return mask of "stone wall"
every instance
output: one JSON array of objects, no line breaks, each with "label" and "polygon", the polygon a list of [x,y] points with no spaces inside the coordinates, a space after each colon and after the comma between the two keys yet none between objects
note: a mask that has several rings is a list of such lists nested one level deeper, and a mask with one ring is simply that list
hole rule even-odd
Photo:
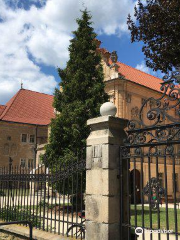
[{"label": "stone wall", "polygon": [[[36,144],[41,143],[47,142],[48,129],[46,126],[44,127],[32,125],[7,122],[1,121],[0,124],[0,167],[7,166],[9,158],[10,156],[13,160],[13,165],[20,165],[21,159],[25,159],[26,163],[26,166],[28,166],[28,160],[32,159],[35,164],[36,150]],[[27,134],[27,142],[22,142],[22,134]],[[34,135],[35,136],[34,143],[30,143],[30,135]]]}]

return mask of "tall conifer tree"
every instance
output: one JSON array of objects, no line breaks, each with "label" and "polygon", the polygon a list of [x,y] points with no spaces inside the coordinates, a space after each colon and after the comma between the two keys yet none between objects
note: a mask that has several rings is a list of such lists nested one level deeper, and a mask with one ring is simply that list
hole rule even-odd
[{"label": "tall conifer tree", "polygon": [[66,161],[78,158],[84,148],[85,148],[86,140],[89,134],[89,128],[86,123],[88,119],[99,116],[99,110],[102,103],[108,101],[108,97],[104,90],[105,86],[103,80],[104,78],[100,55],[96,52],[96,40],[95,42],[96,35],[92,26],[91,17],[87,10],[83,10],[81,18],[76,20],[79,28],[73,32],[74,37],[70,42],[69,50],[70,58],[65,69],[58,69],[59,75],[61,79],[60,88],[55,90],[54,106],[58,113],[57,113],[56,118],[52,120],[51,126],[50,141],[46,148],[46,153],[49,165],[58,161]]}]

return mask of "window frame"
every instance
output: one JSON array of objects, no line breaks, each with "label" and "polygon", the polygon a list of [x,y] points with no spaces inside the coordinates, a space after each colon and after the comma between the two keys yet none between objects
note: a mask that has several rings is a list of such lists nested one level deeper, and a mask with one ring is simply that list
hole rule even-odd
[{"label": "window frame", "polygon": [[[21,136],[21,143],[27,143],[28,141],[28,134],[22,133]],[[26,141],[22,141],[23,139],[23,135],[26,135]]]},{"label": "window frame", "polygon": [[[29,134],[29,143],[31,144],[35,144],[35,136],[34,134]],[[31,140],[31,136],[33,136],[34,137],[34,141],[32,143]]]}]

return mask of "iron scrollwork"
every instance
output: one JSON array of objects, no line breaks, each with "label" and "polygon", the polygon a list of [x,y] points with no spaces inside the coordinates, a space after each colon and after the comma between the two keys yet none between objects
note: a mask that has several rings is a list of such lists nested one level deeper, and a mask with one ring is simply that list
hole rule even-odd
[{"label": "iron scrollwork", "polygon": [[180,126],[173,126],[165,128],[162,125],[160,128],[160,126],[153,130],[144,129],[144,131],[129,132],[127,140],[128,143],[132,145],[142,145],[147,143],[150,144],[164,142],[179,141],[180,139]]},{"label": "iron scrollwork", "polygon": [[[154,143],[178,141],[180,140],[180,87],[177,85],[180,84],[180,68],[177,68],[177,70],[172,72],[171,75],[165,75],[163,78],[164,81],[161,84],[160,91],[162,92],[161,96],[157,99],[151,97],[147,99],[143,99],[143,102],[138,114],[134,119],[129,121],[128,126],[128,137],[125,144],[136,145],[152,144]],[[169,122],[165,122],[166,119]]]},{"label": "iron scrollwork", "polygon": [[[163,81],[161,84],[160,91],[162,92],[162,96],[156,100],[153,96],[143,101],[143,103],[139,112],[139,119],[130,121],[128,126],[129,130],[132,130],[137,129],[140,127],[153,127],[158,125],[165,121],[165,119],[169,120],[172,123],[179,123],[180,121],[180,111],[179,107],[180,103],[180,89],[178,85],[179,83],[180,85],[180,67],[177,67],[176,71],[172,71],[170,75],[166,75],[163,77]],[[174,110],[176,116],[172,116],[172,111],[170,110]],[[150,110],[147,110],[146,106],[150,106]],[[143,111],[147,111],[146,114],[147,115],[143,114]],[[143,118],[143,116],[144,115],[147,117]]]}]

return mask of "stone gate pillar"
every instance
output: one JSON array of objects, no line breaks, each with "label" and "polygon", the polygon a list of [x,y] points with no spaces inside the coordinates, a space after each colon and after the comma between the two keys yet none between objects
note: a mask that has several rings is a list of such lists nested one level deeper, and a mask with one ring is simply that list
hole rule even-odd
[{"label": "stone gate pillar", "polygon": [[88,120],[87,124],[91,127],[91,132],[87,140],[87,148],[86,171],[86,240],[120,240],[120,190],[120,148],[123,144],[123,140],[126,136],[124,130],[127,124],[127,120],[126,120],[111,116],[104,116]]}]

